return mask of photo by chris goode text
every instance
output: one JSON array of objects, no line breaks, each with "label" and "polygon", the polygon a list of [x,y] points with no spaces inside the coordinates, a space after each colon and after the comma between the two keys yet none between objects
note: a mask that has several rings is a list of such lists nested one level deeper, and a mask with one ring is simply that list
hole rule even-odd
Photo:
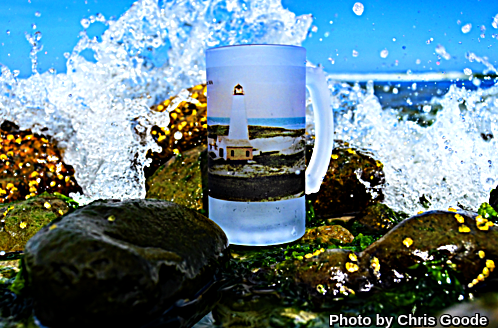
[{"label": "photo by chris goode text", "polygon": [[382,316],[376,313],[375,317],[365,316],[347,316],[340,314],[334,315],[330,315],[329,321],[330,327],[382,327],[389,328],[394,326],[409,327],[436,327],[438,324],[443,327],[486,327],[489,323],[489,319],[485,316],[484,316],[477,313],[472,316],[455,316],[447,314],[443,314],[439,318],[426,315],[418,316],[410,314],[396,316]]}]

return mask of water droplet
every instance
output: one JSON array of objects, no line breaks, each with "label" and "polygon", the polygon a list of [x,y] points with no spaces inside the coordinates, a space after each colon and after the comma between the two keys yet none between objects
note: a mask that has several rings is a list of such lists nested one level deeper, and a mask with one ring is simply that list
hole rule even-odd
[{"label": "water droplet", "polygon": [[416,59],[415,63],[418,65],[422,62],[421,61],[420,59]]},{"label": "water droplet", "polygon": [[34,37],[35,41],[39,41],[42,37],[42,33],[39,31],[37,31],[34,35]]},{"label": "water droplet", "polygon": [[358,57],[359,54],[358,51],[354,50],[352,52],[352,56],[354,57]]},{"label": "water droplet", "polygon": [[20,74],[20,70],[13,70],[13,74],[15,78],[16,77]]},{"label": "water droplet", "polygon": [[178,131],[176,133],[175,131],[174,137],[176,140],[180,140],[183,136],[182,132]]},{"label": "water droplet", "polygon": [[298,175],[302,172],[300,170],[296,170],[295,173],[297,175]]},{"label": "water droplet", "polygon": [[328,60],[329,60],[331,64],[335,64],[335,60],[331,57],[329,57]]},{"label": "water droplet", "polygon": [[395,42],[396,42],[396,38],[393,38],[392,41]]},{"label": "water droplet", "polygon": [[51,68],[47,71],[51,74],[55,74],[56,73],[56,69],[52,68]]},{"label": "water droplet", "polygon": [[312,26],[311,31],[313,32],[317,32],[318,31],[318,27],[316,26]]},{"label": "water droplet", "polygon": [[472,28],[472,24],[469,23],[467,24],[463,26],[462,25],[461,31],[465,34],[469,32],[470,32],[471,28]]},{"label": "water droplet", "polygon": [[356,2],[353,7],[353,11],[356,15],[361,16],[363,14],[364,10],[364,5],[362,3],[358,2]]},{"label": "water droplet", "polygon": [[446,60],[450,60],[451,58],[451,56],[442,45],[438,44],[435,51],[437,51],[435,52]]},{"label": "water droplet", "polygon": [[0,251],[0,256],[3,256],[7,253],[5,251]]},{"label": "water droplet", "polygon": [[492,27],[496,29],[498,29],[498,15],[497,13],[493,19],[492,26]]},{"label": "water droplet", "polygon": [[41,17],[41,13],[38,11],[36,11],[35,14],[36,17]]},{"label": "water droplet", "polygon": [[70,53],[68,52],[64,52],[64,54],[63,54],[66,59],[68,59],[70,57]]},{"label": "water droplet", "polygon": [[324,37],[329,37],[330,33],[329,32],[325,32],[324,35]]},{"label": "water droplet", "polygon": [[88,19],[84,18],[80,21],[80,24],[84,27],[82,28],[87,29],[89,27],[90,23],[90,21]]},{"label": "water droplet", "polygon": [[393,88],[392,93],[394,94],[398,94],[399,90],[397,88]]},{"label": "water droplet", "polygon": [[422,112],[428,113],[430,112],[432,108],[431,105],[424,105],[422,109],[424,111]]},{"label": "water droplet", "polygon": [[465,72],[463,73],[469,76],[472,75],[472,70],[470,68],[465,68],[463,71]]},{"label": "water droplet", "polygon": [[36,24],[32,23],[34,24],[31,24],[31,26],[33,30],[37,28]]},{"label": "water droplet", "polygon": [[10,30],[7,30],[6,33],[8,35],[10,35],[11,31],[10,33]]},{"label": "water droplet", "polygon": [[385,58],[387,57],[389,53],[387,49],[385,49],[381,51],[380,54],[381,58]]}]

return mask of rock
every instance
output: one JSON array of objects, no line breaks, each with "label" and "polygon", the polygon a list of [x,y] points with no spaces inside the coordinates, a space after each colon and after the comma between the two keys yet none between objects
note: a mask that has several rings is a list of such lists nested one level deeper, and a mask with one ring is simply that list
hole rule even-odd
[{"label": "rock", "polygon": [[150,166],[145,168],[145,178],[151,176],[158,168],[169,160],[173,155],[177,155],[193,148],[207,143],[207,101],[206,94],[207,90],[205,84],[201,84],[181,91],[179,94],[151,107],[152,110],[162,112],[166,111],[169,112],[170,122],[167,127],[160,127],[154,126],[151,130],[152,137],[162,148],[162,152],[158,153],[152,152],[147,153],[147,157],[152,159]]},{"label": "rock", "polygon": [[0,251],[9,252],[17,252],[23,250],[27,241],[38,232],[41,228],[57,218],[69,212],[76,203],[65,197],[43,193],[42,195],[19,202],[8,204],[4,204],[0,209]]},{"label": "rock", "polygon": [[364,230],[370,233],[380,233],[384,234],[391,229],[401,222],[404,217],[396,213],[387,206],[383,204],[378,203],[367,206],[357,217],[356,222],[362,226]]},{"label": "rock", "polygon": [[305,235],[301,238],[300,242],[307,242],[314,241],[318,243],[329,244],[334,244],[334,241],[339,241],[343,243],[350,243],[353,241],[354,237],[347,229],[339,225],[334,225],[330,226],[323,226],[315,227],[307,229]]},{"label": "rock", "polygon": [[[328,169],[318,193],[310,195],[316,215],[320,217],[332,217],[339,216],[350,213],[358,213],[365,209],[368,205],[382,201],[383,195],[380,188],[384,182],[384,174],[382,170],[383,165],[378,161],[372,158],[372,155],[365,151],[360,149],[350,148],[348,144],[337,139],[334,143],[334,148]],[[370,186],[367,191],[366,184]],[[308,160],[311,154],[308,152]],[[359,176],[363,182],[358,179]]]},{"label": "rock", "polygon": [[376,279],[376,284],[383,287],[390,287],[398,283],[410,279],[410,275],[405,274],[409,268],[419,263],[430,260],[433,253],[438,251],[446,256],[450,263],[448,264],[460,273],[460,282],[471,288],[480,284],[490,276],[494,276],[493,269],[498,260],[498,228],[491,222],[474,213],[454,210],[456,211],[429,211],[404,220],[380,239],[371,245],[361,253],[360,267],[366,276],[370,272]]},{"label": "rock", "polygon": [[0,139],[1,143],[0,164],[0,203],[6,203],[30,198],[45,192],[52,193],[56,192],[67,196],[72,192],[83,192],[74,177],[74,169],[62,161],[63,150],[59,149],[57,143],[48,136],[33,133],[29,130],[20,130],[18,126],[11,122],[5,120],[0,127]]},{"label": "rock", "polygon": [[[472,318],[473,317],[486,317],[488,323],[485,325],[478,324],[471,327],[498,327],[498,294],[494,293],[488,293],[481,296],[480,298],[473,301],[454,305],[440,312],[437,316],[437,323],[436,328],[447,327],[452,328],[456,326],[446,324],[445,320],[449,318],[448,316],[461,318],[465,316]],[[442,316],[446,316],[441,323]],[[462,325],[457,326],[462,327]],[[444,325],[440,324],[444,323]]]},{"label": "rock", "polygon": [[139,327],[149,322],[175,327],[186,327],[193,324],[209,311],[213,295],[198,291],[216,291],[211,287],[228,257],[225,253],[228,242],[224,233],[215,223],[195,211],[171,202],[150,199],[121,201],[113,200],[96,201],[56,220],[39,231],[27,244],[24,256],[27,280],[35,302],[35,314],[42,324],[52,327],[103,327],[116,326]]},{"label": "rock", "polygon": [[207,207],[203,202],[204,195],[203,188],[206,188],[207,184],[203,183],[201,168],[201,153],[206,150],[206,146],[200,146],[172,158],[168,162],[162,166],[146,181],[148,187],[146,198],[151,198],[167,200],[197,210],[201,210]]}]

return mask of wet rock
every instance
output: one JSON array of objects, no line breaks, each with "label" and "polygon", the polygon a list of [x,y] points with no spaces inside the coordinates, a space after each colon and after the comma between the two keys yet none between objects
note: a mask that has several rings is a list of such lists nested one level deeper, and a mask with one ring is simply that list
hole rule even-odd
[{"label": "wet rock", "polygon": [[[461,318],[465,316],[470,318],[478,316],[479,317],[486,317],[488,324],[486,325],[472,325],[472,327],[498,327],[498,294],[494,293],[488,293],[473,301],[454,305],[440,312],[437,316],[437,328],[446,327],[453,328],[457,326],[447,324],[445,322],[448,318],[448,316]],[[441,322],[442,316],[447,317]],[[460,324],[458,327],[463,327]]]},{"label": "wet rock", "polygon": [[353,241],[354,237],[347,229],[339,225],[333,225],[329,226],[323,226],[315,227],[307,229],[305,234],[300,241],[306,243],[313,241],[317,243],[329,244],[333,244],[338,241],[342,243],[350,243]]},{"label": "wet rock", "polygon": [[151,176],[158,168],[169,160],[173,155],[177,155],[191,149],[201,145],[205,145],[207,141],[207,101],[206,94],[207,90],[205,84],[202,84],[183,90],[177,95],[158,104],[151,107],[152,110],[163,112],[169,112],[170,122],[167,127],[162,127],[154,126],[151,130],[152,137],[163,150],[159,153],[149,151],[146,157],[152,159],[150,166],[145,168],[145,178]]},{"label": "wet rock", "polygon": [[[346,295],[355,293],[356,286],[352,286],[351,281],[359,281],[356,277],[352,279],[358,271],[358,256],[353,251],[342,249],[327,249],[301,261],[295,261],[291,264],[285,262],[277,266],[277,270],[285,267],[286,269],[282,276],[293,277],[298,285],[302,285],[306,287],[311,297],[317,299],[323,299],[324,297],[331,298],[341,294]],[[295,266],[295,272],[291,269]]]},{"label": "wet rock", "polygon": [[456,211],[429,211],[404,220],[380,239],[371,245],[361,253],[360,268],[365,276],[369,274],[376,277],[376,284],[383,287],[390,287],[398,283],[409,280],[410,276],[406,274],[409,268],[419,263],[431,260],[433,253],[438,252],[445,255],[450,262],[443,264],[453,267],[460,275],[460,282],[471,288],[483,283],[489,277],[494,275],[493,271],[498,259],[498,228],[490,221],[474,213],[454,210]]},{"label": "wet rock", "polygon": [[19,202],[3,205],[0,209],[0,251],[9,252],[15,252],[23,250],[27,241],[39,231],[44,226],[59,217],[71,211],[76,204],[67,197],[45,194]]},{"label": "wet rock", "polygon": [[25,254],[26,276],[35,301],[35,314],[43,324],[52,327],[103,327],[116,326],[139,327],[153,320],[152,326],[161,324],[170,327],[188,327],[208,312],[213,301],[206,291],[214,291],[213,285],[221,267],[228,257],[225,253],[228,241],[222,230],[213,222],[195,211],[171,202],[150,199],[121,201],[111,200],[96,201],[56,220],[38,232],[26,245]]},{"label": "wet rock", "polygon": [[[382,163],[372,158],[372,155],[365,151],[350,147],[348,143],[336,140],[334,143],[334,148],[328,169],[318,193],[310,195],[316,215],[322,217],[331,217],[340,216],[347,213],[358,213],[365,209],[368,205],[382,201],[383,197],[381,187],[384,182],[384,174],[382,170]],[[308,160],[311,154],[308,152]]]},{"label": "wet rock", "polygon": [[357,217],[356,222],[362,226],[365,231],[372,233],[380,233],[384,234],[391,229],[401,222],[404,217],[396,213],[387,206],[383,204],[378,203],[367,206]]},{"label": "wet rock", "polygon": [[48,136],[34,133],[30,130],[20,130],[18,126],[11,122],[5,120],[0,127],[0,140],[1,144],[0,157],[0,203],[6,203],[19,200],[24,200],[46,192],[53,193],[57,192],[67,196],[72,192],[83,192],[74,177],[74,169],[63,162],[62,157],[63,151],[58,147],[57,143]]},{"label": "wet rock", "polygon": [[172,158],[168,162],[162,166],[146,181],[148,188],[146,198],[151,198],[167,200],[196,210],[200,210],[206,207],[203,201],[205,191],[203,190],[207,185],[203,180],[201,169],[201,153],[206,150],[206,146],[199,146]]}]

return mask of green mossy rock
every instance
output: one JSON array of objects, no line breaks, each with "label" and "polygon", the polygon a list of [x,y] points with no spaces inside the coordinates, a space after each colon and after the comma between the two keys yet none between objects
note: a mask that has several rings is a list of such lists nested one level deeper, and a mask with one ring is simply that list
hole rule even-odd
[{"label": "green mossy rock", "polygon": [[370,233],[379,233],[384,234],[390,230],[394,227],[406,217],[399,214],[395,212],[387,206],[383,204],[379,203],[375,203],[366,207],[356,218],[356,222],[361,225],[363,230]]},{"label": "green mossy rock", "polygon": [[35,301],[35,314],[42,324],[52,327],[105,327],[116,326],[139,327],[150,321],[174,327],[188,327],[209,311],[209,296],[198,292],[214,284],[216,276],[229,256],[225,253],[228,243],[225,233],[212,221],[195,211],[171,202],[149,199],[123,201],[111,200],[96,201],[56,220],[38,232],[26,245],[25,256],[26,280]]},{"label": "green mossy rock", "polygon": [[[334,143],[334,148],[327,172],[321,185],[319,192],[308,196],[313,202],[315,214],[320,217],[337,217],[346,214],[362,212],[368,205],[382,201],[383,195],[380,189],[384,182],[384,174],[382,169],[383,165],[378,161],[372,158],[371,154],[364,150],[352,148],[347,143],[337,140]],[[311,154],[308,151],[308,161]],[[358,175],[364,182],[362,182],[358,179]],[[369,184],[369,190],[364,184]]]},{"label": "green mossy rock", "polygon": [[23,250],[28,240],[38,232],[41,228],[57,218],[69,212],[72,208],[63,196],[45,194],[23,201],[6,204],[0,207],[0,251],[9,252],[14,252]]},{"label": "green mossy rock", "polygon": [[491,279],[494,275],[494,263],[498,263],[498,228],[490,222],[475,213],[460,211],[456,212],[448,211],[430,211],[412,217],[403,221],[385,235],[362,252],[360,269],[365,276],[369,274],[376,279],[373,283],[383,287],[390,287],[410,279],[409,269],[423,262],[430,261],[432,256],[436,252],[445,255],[448,261],[445,265],[459,272],[459,281],[466,286],[473,288],[482,285],[484,280]]},{"label": "green mossy rock", "polygon": [[[165,164],[158,169],[146,182],[148,188],[146,198],[160,199],[174,202],[196,210],[206,209],[204,197],[207,201],[207,194],[205,189],[207,185],[206,181],[203,181],[202,166],[202,154],[206,152],[206,146],[199,146],[172,158]],[[205,178],[207,178],[207,169]]]}]

